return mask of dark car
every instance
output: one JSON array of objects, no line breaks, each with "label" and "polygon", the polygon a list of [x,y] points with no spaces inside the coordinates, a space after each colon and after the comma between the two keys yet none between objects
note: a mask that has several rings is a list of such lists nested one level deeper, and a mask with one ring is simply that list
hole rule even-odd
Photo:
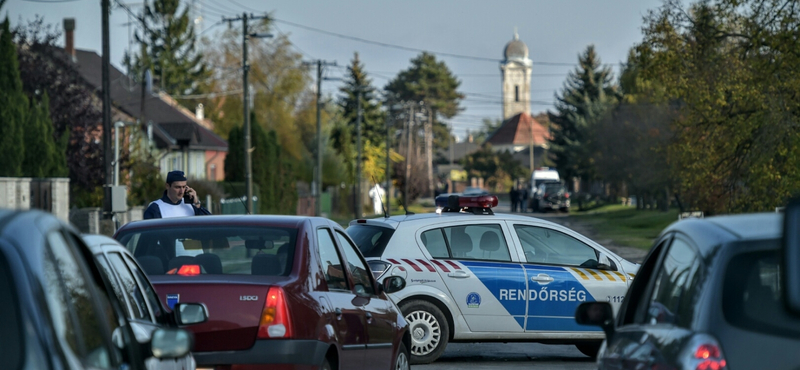
[{"label": "dark car", "polygon": [[[207,321],[207,312],[204,305],[197,303],[182,303],[172,312],[162,304],[146,276],[128,251],[114,239],[103,235],[83,235],[82,237],[94,255],[96,263],[100,266],[118,299],[122,304],[122,308],[139,342],[148,343],[159,328],[174,328],[185,325],[201,323]],[[185,356],[179,358],[161,359],[151,358],[146,360],[147,370],[164,370],[171,369],[194,370],[196,366],[193,356],[188,352]]]},{"label": "dark car", "polygon": [[550,210],[568,211],[570,206],[570,194],[565,186],[559,182],[545,182],[540,184],[530,201],[530,208],[536,212]]},{"label": "dark car", "polygon": [[800,369],[800,318],[789,313],[783,304],[784,286],[781,277],[781,246],[783,214],[773,213],[714,217],[702,219],[686,219],[673,224],[664,231],[646,258],[627,294],[614,321],[609,303],[601,302],[584,303],[576,310],[576,319],[579,323],[602,326],[606,333],[606,339],[598,355],[599,369],[632,369],[637,368],[660,369]]},{"label": "dark car", "polygon": [[359,251],[341,227],[328,219],[316,217],[247,215],[191,217],[138,221],[122,226],[115,236],[135,257],[146,272],[162,300],[169,305],[184,301],[202,302],[208,307],[209,321],[189,328],[195,333],[196,343],[193,355],[199,367],[222,367],[246,365],[250,368],[272,368],[281,363],[281,369],[309,368],[336,369],[408,369],[408,351],[410,340],[405,320],[386,294],[404,288],[405,280],[399,276],[378,285]]},{"label": "dark car", "polygon": [[151,340],[141,344],[134,340],[133,329],[125,319],[120,303],[108,288],[107,282],[94,263],[92,255],[74,229],[50,214],[39,211],[27,211],[23,212],[0,210],[0,315],[3,323],[0,327],[0,357],[4,369],[145,369],[145,359],[152,356],[160,358],[175,358],[185,356],[191,347],[191,334],[181,329],[156,329]]}]

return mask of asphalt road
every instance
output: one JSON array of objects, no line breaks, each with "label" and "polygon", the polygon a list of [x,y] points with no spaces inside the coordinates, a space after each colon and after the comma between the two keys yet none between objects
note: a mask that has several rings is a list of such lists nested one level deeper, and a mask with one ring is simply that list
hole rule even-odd
[{"label": "asphalt road", "polygon": [[596,364],[592,359],[582,354],[573,345],[547,345],[536,343],[451,343],[440,358],[432,364],[411,366],[415,370],[477,370],[534,368],[538,370],[589,369],[596,369]]}]

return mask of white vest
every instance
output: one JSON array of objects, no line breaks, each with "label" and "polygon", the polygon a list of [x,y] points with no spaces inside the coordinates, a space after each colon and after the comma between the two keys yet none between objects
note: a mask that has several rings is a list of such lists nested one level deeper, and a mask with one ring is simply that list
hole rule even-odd
[{"label": "white vest", "polygon": [[195,215],[194,209],[193,205],[185,204],[182,198],[181,203],[176,205],[171,204],[167,203],[160,199],[151,203],[155,203],[158,207],[160,211],[162,219],[163,218],[182,217]]}]

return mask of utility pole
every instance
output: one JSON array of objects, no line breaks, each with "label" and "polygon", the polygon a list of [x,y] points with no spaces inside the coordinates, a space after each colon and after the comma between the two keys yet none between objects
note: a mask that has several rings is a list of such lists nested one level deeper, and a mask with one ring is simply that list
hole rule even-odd
[{"label": "utility pole", "polygon": [[408,194],[409,182],[411,166],[410,158],[411,154],[411,134],[415,117],[415,113],[414,106],[410,104],[410,113],[409,118],[407,124],[406,134],[407,138],[406,145],[407,147],[405,159],[406,159],[406,163],[403,194],[403,204],[407,213],[408,207]]},{"label": "utility pole", "polygon": [[321,123],[321,109],[322,105],[321,98],[321,89],[323,77],[323,66],[336,66],[336,62],[329,62],[322,60],[317,60],[314,62],[304,62],[305,65],[309,65],[316,64],[317,70],[316,118],[317,145],[316,162],[314,177],[314,185],[312,189],[312,192],[315,199],[315,216],[321,216],[322,173],[322,153],[323,145]]},{"label": "utility pole", "polygon": [[433,145],[433,131],[432,133],[433,117],[434,117],[432,107],[431,105],[427,105],[426,108],[428,115],[425,129],[426,143],[426,159],[427,165],[428,187],[429,195],[431,198],[435,198],[434,186],[432,161],[433,157],[432,151]]},{"label": "utility pole", "polygon": [[386,201],[385,205],[386,209],[386,215],[387,217],[391,214],[390,207],[391,202],[390,202],[392,190],[391,169],[391,159],[390,155],[391,151],[390,146],[391,140],[389,122],[388,117],[385,121],[386,137],[386,166],[385,170],[386,186]]},{"label": "utility pole", "polygon": [[111,152],[111,111],[110,82],[109,65],[110,67],[109,22],[110,0],[101,0],[102,22],[102,99],[103,146],[104,170],[104,218],[109,216],[112,209],[111,200],[112,161]]},{"label": "utility pole", "polygon": [[251,14],[248,18],[247,13],[243,13],[241,17],[233,18],[223,18],[223,21],[233,22],[241,20],[243,25],[242,42],[243,51],[242,55],[243,89],[243,120],[244,156],[246,191],[246,212],[253,215],[255,212],[253,205],[252,168],[251,129],[250,123],[249,102],[249,89],[248,74],[249,70],[248,57],[248,41],[250,37],[263,38],[273,36],[270,34],[264,34],[250,33],[248,27],[248,19],[267,19],[267,16],[256,16]]},{"label": "utility pole", "polygon": [[356,122],[357,140],[356,178],[355,215],[355,219],[361,218],[362,212],[362,202],[361,175],[362,145],[361,121],[362,117],[361,105],[361,101],[363,86],[357,86],[357,118]]}]

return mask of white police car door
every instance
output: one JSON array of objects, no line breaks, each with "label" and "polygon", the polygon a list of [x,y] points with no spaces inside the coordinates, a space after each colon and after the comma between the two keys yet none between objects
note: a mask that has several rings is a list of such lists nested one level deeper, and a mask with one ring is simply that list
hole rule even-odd
[{"label": "white police car door", "polygon": [[[587,301],[609,301],[617,309],[627,290],[626,276],[618,271],[615,263],[602,252],[593,248],[575,237],[543,225],[513,224],[514,234],[522,249],[526,263],[523,264],[528,286],[525,296],[519,299],[527,301],[527,313],[524,331],[598,331],[600,327],[594,327],[579,325],[575,322],[574,313],[579,303]],[[607,265],[609,270],[600,264]]]},{"label": "white police car door", "polygon": [[521,265],[517,260],[515,251],[508,248],[506,225],[498,223],[488,223],[463,226],[451,226],[428,230],[422,233],[421,238],[427,244],[433,245],[446,241],[448,259],[439,259],[447,269],[440,272],[447,287],[472,332],[522,332],[525,315],[525,304],[521,301],[500,301],[500,295],[502,290],[520,291],[525,289],[525,275]]}]

